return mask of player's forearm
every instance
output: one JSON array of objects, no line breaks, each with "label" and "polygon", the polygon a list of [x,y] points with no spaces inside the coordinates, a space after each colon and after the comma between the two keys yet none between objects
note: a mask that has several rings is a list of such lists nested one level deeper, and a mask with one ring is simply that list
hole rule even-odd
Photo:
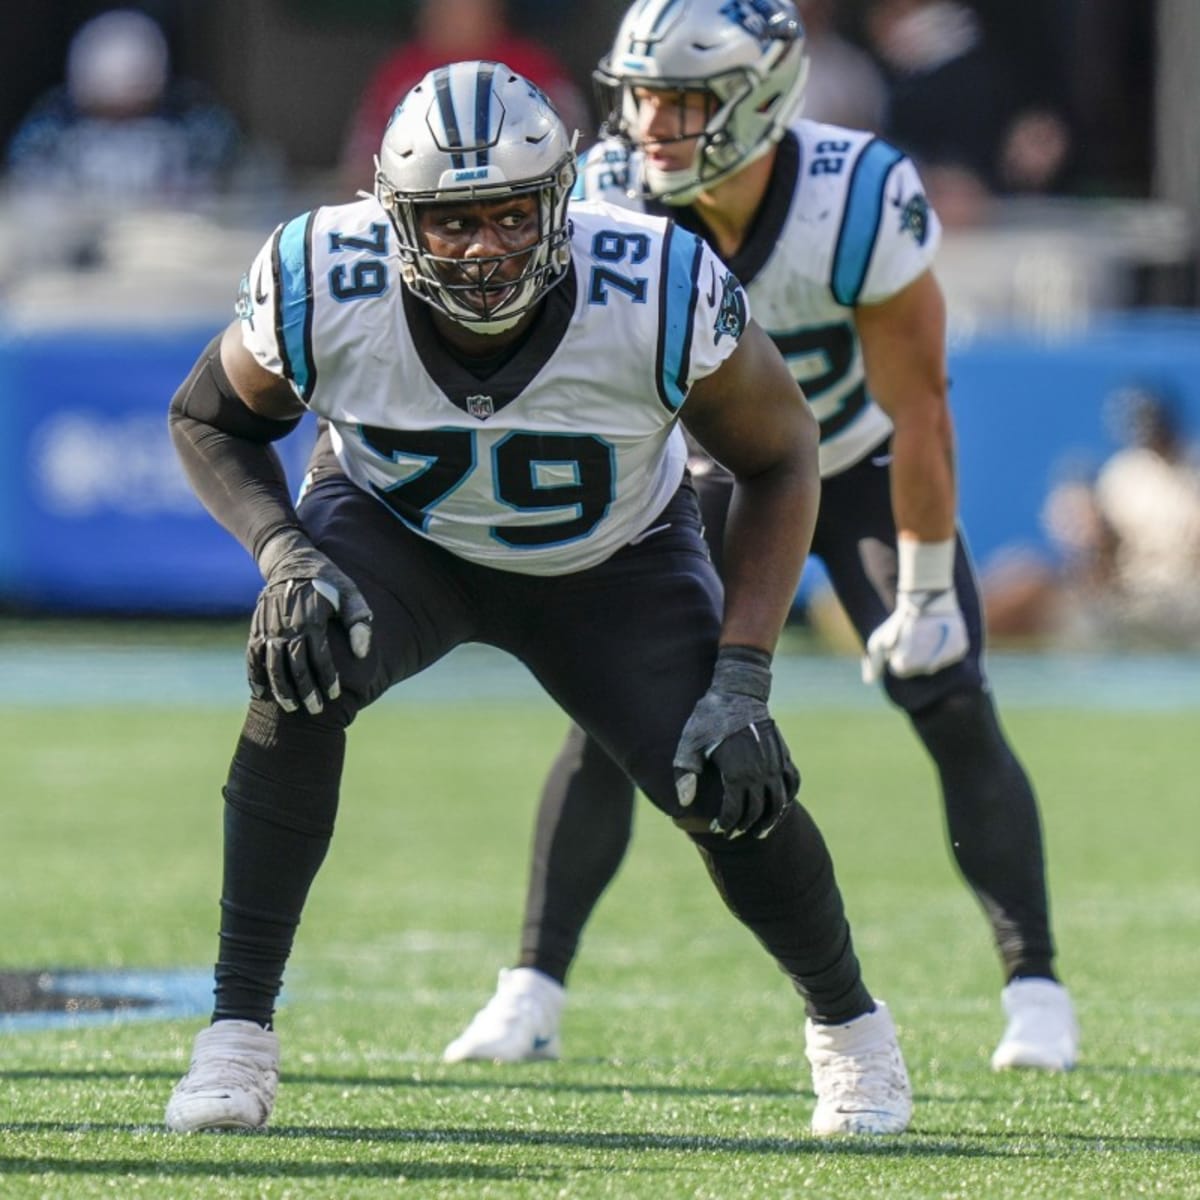
[{"label": "player's forearm", "polygon": [[291,500],[287,479],[270,441],[293,429],[295,421],[269,421],[239,406],[216,358],[216,340],[205,351],[172,400],[169,412],[169,432],[191,487],[210,514],[240,542],[257,561],[268,539],[285,528],[300,529],[300,522]]},{"label": "player's forearm", "polygon": [[793,469],[765,474],[735,483],[725,534],[724,559],[725,608],[720,639],[722,645],[754,646],[772,653],[794,601],[804,561],[810,547],[819,502],[820,484],[817,470]]},{"label": "player's forearm", "polygon": [[897,423],[892,442],[891,482],[893,514],[899,537],[923,542],[938,542],[955,537],[957,497],[952,438],[947,417],[946,422]]}]

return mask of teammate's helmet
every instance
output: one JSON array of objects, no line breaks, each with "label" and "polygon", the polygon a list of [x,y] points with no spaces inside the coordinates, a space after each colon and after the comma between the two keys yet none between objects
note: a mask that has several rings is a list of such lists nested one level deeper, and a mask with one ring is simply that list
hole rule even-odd
[{"label": "teammate's helmet", "polygon": [[[573,140],[542,90],[503,64],[485,60],[453,63],[429,72],[398,105],[385,132],[376,165],[376,197],[390,217],[397,233],[402,279],[415,295],[462,324],[484,333],[497,333],[509,328],[565,275],[570,259],[567,202],[576,175]],[[418,216],[421,205],[501,200],[518,195],[535,195],[538,201],[539,233],[533,248],[508,255],[471,260],[474,278],[465,283],[451,270],[458,262],[429,254],[419,230]],[[506,259],[529,255],[516,286],[491,281],[493,274]],[[485,299],[482,312],[462,298],[468,292]]]},{"label": "teammate's helmet", "polygon": [[792,0],[635,0],[622,22],[612,48],[594,73],[607,133],[637,147],[638,109],[634,88],[706,92],[710,98],[709,117],[689,168],[667,172],[643,164],[643,193],[673,204],[687,204],[701,191],[736,172],[762,155],[780,139],[801,108],[808,66],[803,25]]}]

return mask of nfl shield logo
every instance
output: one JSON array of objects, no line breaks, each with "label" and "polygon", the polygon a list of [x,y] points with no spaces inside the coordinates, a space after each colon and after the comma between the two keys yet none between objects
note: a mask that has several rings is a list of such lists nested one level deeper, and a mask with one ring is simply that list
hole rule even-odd
[{"label": "nfl shield logo", "polygon": [[492,396],[479,394],[466,397],[466,405],[468,413],[474,417],[482,420],[494,415],[494,408]]}]

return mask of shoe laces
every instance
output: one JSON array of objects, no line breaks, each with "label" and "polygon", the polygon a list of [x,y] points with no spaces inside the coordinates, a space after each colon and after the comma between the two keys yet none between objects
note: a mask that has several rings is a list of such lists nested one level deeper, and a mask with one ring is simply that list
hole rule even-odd
[{"label": "shoe laces", "polygon": [[886,1103],[906,1098],[907,1089],[903,1072],[899,1070],[893,1046],[883,1046],[878,1049],[851,1055],[826,1052],[816,1056],[812,1064],[814,1076],[814,1089],[820,1098],[830,1101],[852,1096],[860,1102],[865,1097],[876,1103]]},{"label": "shoe laces", "polygon": [[270,1054],[246,1048],[231,1047],[215,1053],[210,1051],[194,1058],[184,1079],[180,1082],[179,1090],[185,1092],[226,1091],[241,1090],[260,1093],[271,1088],[271,1079],[277,1072],[277,1064]]},{"label": "shoe laces", "polygon": [[526,1018],[536,1022],[545,1022],[546,1016],[544,1006],[539,1003],[534,993],[502,983],[495,994],[477,1015],[472,1024],[489,1024],[493,1022],[506,1023],[515,1018]]}]

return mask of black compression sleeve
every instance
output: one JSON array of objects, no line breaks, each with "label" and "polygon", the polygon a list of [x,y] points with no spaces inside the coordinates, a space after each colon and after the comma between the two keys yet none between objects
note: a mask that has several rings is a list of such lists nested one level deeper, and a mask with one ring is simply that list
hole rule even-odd
[{"label": "black compression sleeve", "polygon": [[211,515],[257,559],[268,539],[284,528],[300,529],[300,522],[290,499],[289,487],[277,454],[269,443],[293,430],[300,420],[273,421],[250,411],[235,393],[219,361],[220,334],[205,349],[173,398],[169,410],[169,428],[175,448],[194,491]]}]

